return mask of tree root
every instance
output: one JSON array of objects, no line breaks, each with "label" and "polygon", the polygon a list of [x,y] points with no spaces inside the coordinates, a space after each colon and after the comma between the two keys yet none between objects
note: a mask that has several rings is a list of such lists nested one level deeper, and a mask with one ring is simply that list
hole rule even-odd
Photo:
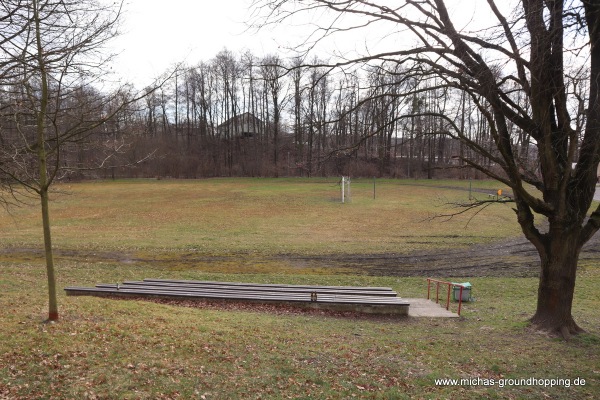
[{"label": "tree root", "polygon": [[561,321],[560,323],[547,319],[536,317],[535,316],[529,320],[534,329],[540,333],[547,334],[554,337],[562,337],[565,341],[569,341],[572,337],[585,332],[585,330],[578,326],[572,318],[568,321]]},{"label": "tree root", "polygon": [[560,332],[562,336],[565,341],[569,341],[571,338],[571,333],[569,327],[568,327],[565,325],[564,325],[560,328]]}]

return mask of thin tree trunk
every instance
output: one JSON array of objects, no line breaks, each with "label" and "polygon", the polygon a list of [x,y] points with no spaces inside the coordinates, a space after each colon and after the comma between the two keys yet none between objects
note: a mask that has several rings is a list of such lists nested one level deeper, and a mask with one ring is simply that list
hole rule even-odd
[{"label": "thin tree trunk", "polygon": [[[40,191],[43,228],[44,242],[48,288],[49,301],[48,318],[49,321],[55,321],[59,319],[56,286],[55,270],[53,256],[50,222],[49,204],[48,191],[46,187]],[[45,162],[40,164],[40,169],[46,167]]]}]

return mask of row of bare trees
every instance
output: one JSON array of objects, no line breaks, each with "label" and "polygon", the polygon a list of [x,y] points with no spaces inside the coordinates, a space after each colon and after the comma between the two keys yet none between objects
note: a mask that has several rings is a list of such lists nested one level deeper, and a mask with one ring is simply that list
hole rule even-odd
[{"label": "row of bare trees", "polygon": [[[469,149],[447,135],[453,123],[483,149],[494,149],[488,123],[478,108],[478,100],[446,87],[427,75],[418,76],[404,71],[396,64],[385,62],[334,75],[318,58],[306,63],[300,59],[284,60],[274,55],[258,58],[250,53],[238,55],[224,49],[212,60],[181,69],[172,79],[158,89],[148,88],[145,96],[136,100],[126,90],[106,101],[106,94],[88,85],[75,86],[68,94],[69,106],[64,101],[52,124],[63,127],[78,121],[70,121],[66,108],[85,110],[89,113],[83,120],[94,121],[103,120],[86,131],[85,141],[76,136],[62,145],[61,160],[64,167],[59,178],[76,179],[84,177],[161,177],[192,178],[216,176],[304,176],[346,174],[356,176],[384,176],[426,178],[437,176],[464,178],[482,176],[459,161],[465,158],[480,158],[480,162],[489,164],[491,159]],[[13,110],[5,115],[0,141],[8,148],[21,139]],[[529,135],[513,125],[512,145],[524,159],[532,160]],[[5,85],[0,97],[4,104],[21,104],[18,97],[24,94],[10,88],[19,86]],[[531,164],[531,173],[536,173],[536,165]]]},{"label": "row of bare trees", "polygon": [[[209,61],[182,68],[176,76],[158,90],[149,90],[143,99],[120,110],[98,130],[91,145],[78,148],[77,158],[68,161],[81,167],[75,176],[126,177],[162,177],[191,178],[217,176],[305,176],[346,174],[356,176],[384,176],[426,178],[446,176],[462,178],[482,176],[459,161],[466,156],[481,157],[447,135],[452,123],[483,148],[494,147],[489,124],[479,109],[479,101],[447,87],[426,74],[419,76],[405,71],[398,64],[384,61],[335,74],[320,60],[314,57],[310,62],[297,58],[285,60],[275,54],[259,58],[248,52],[238,55],[224,49]],[[529,136],[514,125],[513,144],[524,157],[530,158]],[[121,151],[120,159],[111,159],[110,168],[87,172],[85,160],[95,165],[105,154],[107,145],[113,158],[117,149]],[[153,154],[153,158],[133,169],[118,166],[132,164],[144,154]]]},{"label": "row of bare trees", "polygon": [[[62,148],[61,161],[68,168],[61,169],[64,179],[91,177],[162,177],[191,178],[217,176],[306,176],[323,175],[384,176],[426,178],[437,176],[464,178],[483,176],[475,170],[468,168],[459,160],[481,156],[447,136],[451,124],[459,125],[461,130],[483,148],[494,147],[489,124],[479,109],[479,101],[450,88],[432,76],[407,71],[401,64],[386,60],[332,73],[332,67],[315,57],[308,61],[301,58],[282,59],[278,54],[258,57],[249,52],[238,54],[223,49],[211,60],[182,68],[161,88],[147,88],[145,95],[136,100],[125,91],[110,103],[105,102],[106,93],[88,84],[83,84],[68,93],[74,108],[88,109],[97,115],[85,117],[90,121],[103,120],[86,133],[86,140],[74,140]],[[525,158],[530,158],[529,135],[514,125],[513,144]],[[17,126],[9,113],[0,140],[8,144],[19,139]],[[18,103],[19,92],[2,90],[0,100],[5,104]],[[66,124],[65,119],[57,118],[52,124]],[[490,158],[482,157],[481,162],[489,162]]]}]

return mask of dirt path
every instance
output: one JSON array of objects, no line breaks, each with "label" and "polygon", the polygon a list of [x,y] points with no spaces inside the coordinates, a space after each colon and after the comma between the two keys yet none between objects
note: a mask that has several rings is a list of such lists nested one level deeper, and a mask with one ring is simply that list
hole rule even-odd
[{"label": "dirt path", "polygon": [[[200,265],[212,265],[211,271],[228,272],[228,265],[245,265],[249,266],[266,263],[272,266],[283,265],[290,266],[299,273],[307,269],[331,270],[331,274],[342,273],[352,273],[376,276],[438,276],[471,277],[483,276],[500,277],[530,277],[537,276],[539,268],[539,259],[533,246],[523,238],[519,238],[472,246],[467,248],[417,252],[406,254],[376,254],[308,255],[285,254],[259,257],[240,254],[221,256],[214,256],[195,253],[171,253],[167,254],[140,256],[117,252],[98,252],[56,249],[56,259],[85,262],[102,262],[147,265],[158,267],[182,269],[189,268],[196,268]],[[43,255],[40,249],[14,248],[0,249],[0,261],[43,261]],[[600,233],[583,248],[580,259],[600,263]]]},{"label": "dirt path", "polygon": [[[530,277],[537,276],[539,269],[539,258],[535,249],[526,239],[521,238],[474,246],[464,249],[450,249],[432,252],[417,252],[406,255],[383,254],[375,255],[351,255],[324,257],[300,258],[298,260],[333,264],[339,267],[351,268],[363,273],[378,276],[439,276],[443,275],[457,277],[491,276],[496,277]],[[584,248],[579,260],[590,260],[600,263],[600,236],[596,235]]]}]

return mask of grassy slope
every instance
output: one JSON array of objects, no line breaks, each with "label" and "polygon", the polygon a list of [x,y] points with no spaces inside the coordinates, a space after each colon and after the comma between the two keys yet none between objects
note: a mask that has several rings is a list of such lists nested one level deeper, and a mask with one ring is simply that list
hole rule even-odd
[{"label": "grassy slope", "polygon": [[[60,295],[62,322],[53,325],[41,324],[46,308],[45,279],[40,260],[4,260],[0,262],[0,307],[4,311],[0,323],[0,398],[311,398],[596,398],[600,392],[600,366],[599,265],[585,265],[579,274],[574,313],[577,320],[590,332],[566,343],[528,332],[525,322],[534,309],[536,280],[527,278],[472,278],[476,302],[465,305],[463,320],[396,320],[334,317],[311,313],[294,313],[281,309],[206,306],[195,308],[138,301],[121,301]],[[464,221],[452,226],[422,228],[414,221],[409,229],[396,230],[414,220],[400,211],[404,204],[417,221],[437,210],[429,192],[389,182],[387,199],[383,184],[376,205],[359,196],[361,189],[357,183],[353,203],[342,207],[332,201],[337,189],[327,182],[300,188],[282,181],[222,181],[89,184],[73,185],[70,196],[61,196],[54,205],[58,246],[131,251],[132,247],[151,253],[165,248],[174,253],[190,250],[191,246],[206,252],[288,251],[324,253],[346,250],[348,240],[362,251],[383,251],[395,245],[420,246],[454,245],[477,240],[476,235],[491,237],[513,235],[515,229],[504,231],[474,224],[464,232]],[[196,279],[271,282],[391,286],[405,297],[425,296],[426,284],[420,277],[403,279],[336,275],[296,275],[275,270],[256,275],[219,273],[210,274],[196,270],[173,272],[163,268],[130,264],[63,260],[59,266],[59,286],[168,276]],[[585,378],[585,387],[472,386],[435,386],[434,378],[480,378]],[[16,210],[17,229],[3,217],[0,239],[5,246],[32,246],[36,244],[35,210]],[[347,216],[349,208],[357,219],[350,234],[339,235],[330,229],[323,238],[313,238],[321,230],[309,231],[321,220],[333,225],[340,213]],[[362,236],[377,215],[390,232],[400,232],[404,239],[380,235],[384,243],[373,241],[361,248]],[[283,239],[269,230],[279,231],[284,223],[294,227],[295,234]],[[194,222],[201,204],[208,204],[201,224]],[[506,222],[511,214],[479,216]],[[206,249],[198,238],[216,235]],[[446,197],[461,196],[457,192],[444,191]],[[308,212],[318,207],[316,221]],[[230,201],[235,192],[243,201]],[[393,214],[405,224],[396,225]],[[369,183],[365,181],[364,193],[369,192]],[[368,217],[369,225],[357,220]],[[196,207],[184,205],[197,200]],[[154,209],[159,203],[162,214]]]}]

